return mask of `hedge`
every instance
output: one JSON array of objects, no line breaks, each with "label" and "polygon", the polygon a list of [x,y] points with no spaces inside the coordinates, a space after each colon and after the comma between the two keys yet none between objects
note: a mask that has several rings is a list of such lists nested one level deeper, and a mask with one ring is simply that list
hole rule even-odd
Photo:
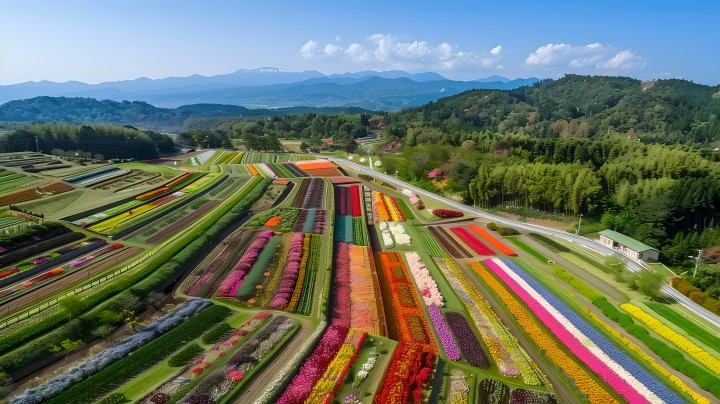
[{"label": "hedge", "polygon": [[181,367],[189,364],[193,360],[205,351],[202,347],[194,343],[187,346],[176,353],[169,359],[168,365],[171,367]]},{"label": "hedge", "polygon": [[163,335],[142,346],[126,357],[116,362],[79,383],[74,385],[60,394],[47,401],[47,403],[92,402],[96,401],[170,355],[180,346],[200,336],[207,331],[207,325],[224,320],[232,314],[232,310],[224,306],[214,305],[191,317]]},{"label": "hedge", "polygon": [[228,338],[232,333],[234,329],[227,322],[222,322],[214,326],[203,336],[202,341],[205,344],[215,344],[220,342]]},{"label": "hedge", "polygon": [[594,289],[588,285],[574,277],[562,268],[558,268],[553,271],[554,274],[574,288],[584,296],[591,300],[603,297],[603,295],[599,293]]},{"label": "hedge", "polygon": [[691,378],[702,388],[720,398],[720,379],[712,373],[686,359],[681,352],[668,346],[666,343],[650,335],[644,327],[634,323],[632,319],[628,314],[622,313],[604,297],[600,297],[591,302],[597,307],[609,318],[617,322],[631,334],[639,339],[652,351],[670,366]]},{"label": "hedge", "polygon": [[682,278],[673,278],[671,282],[673,288],[674,288],[694,302],[715,314],[720,316],[720,301],[711,297]]},{"label": "hedge", "polygon": [[568,248],[561,244],[543,235],[535,233],[529,233],[529,236],[547,247],[552,250],[556,252],[571,252]]},{"label": "hedge", "polygon": [[[62,312],[52,315],[31,326],[23,328],[4,336],[0,341],[0,352],[8,351],[52,328],[56,329],[9,353],[0,358],[1,370],[11,374],[14,380],[20,378],[61,357],[61,355],[50,352],[49,347],[64,339],[81,340],[88,342],[94,340],[92,330],[99,325],[98,316],[102,311],[142,310],[146,307],[140,301],[151,292],[164,289],[181,277],[188,262],[192,262],[194,256],[231,225],[247,214],[251,206],[265,191],[273,179],[256,177],[250,181],[256,183],[255,187],[250,186],[234,198],[236,204],[216,212],[211,218],[204,220],[184,237],[169,248],[156,256],[146,265],[140,269],[109,283],[102,289],[83,300],[85,307],[96,307],[80,317],[63,325],[58,325],[68,319]],[[137,302],[132,305],[122,304],[123,300],[127,302]],[[22,369],[28,366],[33,368]]]}]

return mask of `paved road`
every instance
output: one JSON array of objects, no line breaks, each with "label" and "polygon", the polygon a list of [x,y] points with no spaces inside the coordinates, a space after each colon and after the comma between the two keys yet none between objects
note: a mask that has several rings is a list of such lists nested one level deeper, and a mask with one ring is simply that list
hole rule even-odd
[{"label": "paved road", "polygon": [[[414,186],[389,175],[372,170],[368,167],[343,159],[326,156],[317,156],[329,160],[337,164],[365,174],[373,176],[394,185],[411,190],[424,197],[434,199],[453,208],[468,214],[488,219],[498,223],[525,230],[561,238],[567,241],[572,242],[599,252],[605,255],[612,254],[616,251],[594,240],[552,228],[526,223],[519,222],[502,217],[493,215],[475,208],[450,200]],[[720,329],[720,317],[695,303],[668,285],[663,285],[661,290],[669,296],[696,314],[711,323],[716,327]],[[646,269],[637,262],[628,259],[628,268],[636,272]]]}]

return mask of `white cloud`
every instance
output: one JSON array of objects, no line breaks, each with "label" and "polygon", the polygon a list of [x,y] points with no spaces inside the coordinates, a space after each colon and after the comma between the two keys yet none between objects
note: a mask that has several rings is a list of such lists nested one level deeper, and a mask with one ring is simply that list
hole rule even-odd
[{"label": "white cloud", "polygon": [[301,47],[300,52],[302,56],[302,57],[308,59],[312,57],[316,49],[318,44],[315,40],[309,40]]},{"label": "white cloud", "polygon": [[341,47],[331,44],[326,44],[323,51],[327,54],[327,55],[332,56],[336,54],[340,51],[341,51]]},{"label": "white cloud", "polygon": [[502,46],[498,45],[490,50],[478,53],[474,51],[462,51],[447,42],[442,42],[436,45],[422,40],[404,40],[395,35],[378,33],[365,37],[366,43],[354,42],[346,46],[339,44],[340,37],[336,37],[334,44],[328,43],[321,49],[316,41],[309,41],[299,50],[304,58],[311,58],[315,57],[335,62],[345,61],[364,64],[363,68],[400,69],[412,71],[433,70],[443,71],[448,70],[498,67],[502,58],[501,54]]},{"label": "white cloud", "polygon": [[568,44],[560,43],[562,44],[548,44],[540,47],[535,51],[529,54],[525,61],[525,65],[530,66],[561,67],[568,67],[578,69],[632,70],[644,67],[644,62],[642,58],[627,50],[618,51],[612,46],[599,43],[593,43],[582,46],[572,46]]},{"label": "white cloud", "polygon": [[351,43],[345,51],[345,53],[351,61],[355,62],[359,62],[366,63],[370,60],[370,56],[365,48],[361,45],[357,43]]},{"label": "white cloud", "polygon": [[625,69],[625,70],[638,68],[642,68],[644,65],[644,61],[639,57],[635,55],[629,50],[625,50],[619,52],[613,57],[600,65],[602,68],[611,69]]}]

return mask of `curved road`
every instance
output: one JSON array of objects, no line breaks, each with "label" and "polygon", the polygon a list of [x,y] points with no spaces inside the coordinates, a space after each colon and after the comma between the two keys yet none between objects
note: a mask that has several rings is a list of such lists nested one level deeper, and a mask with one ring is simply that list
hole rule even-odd
[{"label": "curved road", "polygon": [[[448,199],[414,186],[389,175],[375,171],[365,166],[343,159],[326,156],[317,156],[366,175],[370,175],[397,186],[411,190],[422,196],[436,200],[468,214],[489,219],[499,223],[526,230],[562,238],[567,241],[575,243],[599,252],[605,255],[615,253],[616,251],[594,240],[552,228],[526,223],[519,222],[502,217],[493,215],[480,210]],[[695,303],[665,283],[660,290],[696,314],[711,323],[716,327],[720,329],[720,317]],[[628,268],[636,272],[645,269],[637,262],[628,258]]]}]

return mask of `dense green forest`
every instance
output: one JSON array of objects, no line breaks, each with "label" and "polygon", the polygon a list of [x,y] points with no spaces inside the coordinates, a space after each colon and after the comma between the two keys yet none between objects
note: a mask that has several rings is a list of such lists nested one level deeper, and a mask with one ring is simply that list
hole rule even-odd
[{"label": "dense green forest", "polygon": [[619,77],[568,75],[556,81],[546,81],[514,90],[473,90],[418,107],[390,114],[385,123],[397,133],[404,134],[409,127],[420,128],[419,135],[423,133],[422,128],[435,130],[447,136],[446,141],[453,143],[453,136],[472,131],[484,131],[527,134],[536,137],[593,137],[610,133],[620,133],[639,137],[644,140],[665,143],[716,144],[720,139],[720,86],[711,87],[682,80],[662,80],[644,83],[635,79]]},{"label": "dense green forest", "polygon": [[272,109],[249,109],[241,106],[213,104],[196,104],[178,107],[173,109],[159,108],[147,103],[138,101],[125,101],[97,100],[93,98],[49,97],[36,97],[31,99],[11,101],[0,105],[0,121],[11,122],[58,122],[82,124],[112,124],[131,125],[142,128],[169,132],[187,131],[195,129],[211,131],[251,117],[258,118],[291,114],[319,113],[328,115],[339,114],[357,114],[369,112],[361,108],[317,108],[299,107]]},{"label": "dense green forest", "polygon": [[175,145],[169,136],[150,131],[142,131],[131,126],[90,125],[77,125],[57,123],[31,125],[0,137],[0,152],[33,151],[37,149],[42,152],[50,154],[55,149],[88,153],[98,159],[129,158],[140,160],[157,158],[160,153],[174,153]]}]

